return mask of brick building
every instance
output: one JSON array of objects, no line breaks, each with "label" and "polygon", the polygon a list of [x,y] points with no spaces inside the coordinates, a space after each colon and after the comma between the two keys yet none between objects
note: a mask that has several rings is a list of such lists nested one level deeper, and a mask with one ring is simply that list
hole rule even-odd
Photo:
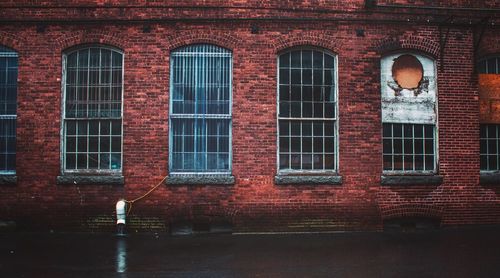
[{"label": "brick building", "polygon": [[462,0],[423,1],[402,0],[220,1],[73,0],[69,1],[5,0],[0,1],[0,117],[0,221],[14,221],[20,229],[91,230],[114,231],[114,206],[118,199],[134,200],[161,181],[161,186],[146,197],[133,203],[127,222],[131,230],[168,230],[181,222],[197,230],[230,223],[235,231],[300,231],[379,230],[392,221],[431,221],[442,226],[478,224],[500,224],[499,102],[500,98],[500,5],[497,0],[474,1]]}]

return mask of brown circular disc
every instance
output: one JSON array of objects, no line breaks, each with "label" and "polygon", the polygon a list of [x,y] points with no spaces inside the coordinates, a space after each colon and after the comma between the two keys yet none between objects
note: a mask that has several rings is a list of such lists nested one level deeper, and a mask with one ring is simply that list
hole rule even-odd
[{"label": "brown circular disc", "polygon": [[413,55],[406,54],[400,56],[394,60],[394,63],[392,69],[392,74],[393,78],[401,88],[406,89],[414,89],[418,87],[423,77],[423,67],[419,60]]}]

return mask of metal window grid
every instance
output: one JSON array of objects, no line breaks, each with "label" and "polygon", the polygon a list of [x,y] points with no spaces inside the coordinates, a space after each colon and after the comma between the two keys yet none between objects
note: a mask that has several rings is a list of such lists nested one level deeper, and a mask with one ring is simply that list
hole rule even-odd
[{"label": "metal window grid", "polygon": [[337,103],[336,74],[336,57],[324,51],[313,49],[294,49],[278,56],[278,162],[278,168],[280,172],[320,172],[337,171],[337,128],[336,107]]},{"label": "metal window grid", "polygon": [[385,172],[424,173],[431,173],[435,172],[436,166],[436,154],[435,131],[435,125],[426,124],[383,123],[383,160],[384,164],[383,168]]},{"label": "metal window grid", "polygon": [[500,74],[500,57],[491,57],[480,60],[478,64],[478,73],[483,74]]},{"label": "metal window grid", "polygon": [[112,48],[97,46],[92,46],[75,50],[64,55],[63,74],[63,119],[62,166],[63,172],[91,173],[100,172],[120,172],[122,167],[122,157],[123,133],[122,129],[123,83],[123,53]]},{"label": "metal window grid", "polygon": [[0,174],[15,174],[16,170],[16,135],[17,103],[17,87],[18,65],[18,54],[13,50],[6,47],[0,46]]},{"label": "metal window grid", "polygon": [[231,170],[232,152],[231,148],[232,96],[232,51],[213,45],[203,44],[196,44],[183,47],[173,51],[171,55],[170,96],[169,122],[170,128],[169,143],[170,147],[169,156],[169,172],[177,174],[187,173],[192,174],[228,174]]},{"label": "metal window grid", "polygon": [[500,170],[500,157],[499,144],[500,136],[499,129],[500,125],[496,124],[480,124],[480,170],[484,172],[495,172]]}]

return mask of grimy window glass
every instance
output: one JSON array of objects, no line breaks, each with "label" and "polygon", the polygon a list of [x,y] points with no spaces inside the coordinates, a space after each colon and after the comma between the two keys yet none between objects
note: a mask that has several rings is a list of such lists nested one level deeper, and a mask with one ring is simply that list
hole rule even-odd
[{"label": "grimy window glass", "polygon": [[278,157],[278,163],[280,172],[317,171],[336,170],[336,93],[335,78],[336,72],[334,56],[322,51],[311,49],[296,49],[279,55],[278,119],[278,134],[279,138]]},{"label": "grimy window glass", "polygon": [[437,142],[436,138],[437,108],[437,88],[435,64],[434,60],[424,55],[413,53],[395,53],[383,57],[381,61],[381,94],[383,137],[383,169],[384,173],[408,174],[417,174],[421,173],[430,174],[435,173],[437,168]]},{"label": "grimy window glass", "polygon": [[499,155],[500,125],[496,124],[480,124],[480,171],[500,171]]},{"label": "grimy window glass", "polygon": [[434,152],[435,148],[434,143],[434,126],[422,124],[407,124],[383,123],[383,154],[384,170],[393,171],[430,171],[434,170]]},{"label": "grimy window glass", "polygon": [[18,54],[14,51],[6,47],[0,46],[0,174],[14,174],[16,167],[16,120],[17,116],[16,112],[17,104],[17,86],[18,64]]},{"label": "grimy window glass", "polygon": [[93,172],[97,170],[104,171],[121,171],[122,163],[122,123],[123,53],[111,48],[98,46],[90,46],[69,52],[64,57],[65,64],[64,71],[64,92],[63,127],[64,132],[63,149],[63,160],[64,170],[68,172]]},{"label": "grimy window glass", "polygon": [[232,55],[231,51],[214,45],[202,44],[196,44],[179,48],[171,53],[170,122],[170,171],[176,173],[229,173],[231,168],[231,97]]}]

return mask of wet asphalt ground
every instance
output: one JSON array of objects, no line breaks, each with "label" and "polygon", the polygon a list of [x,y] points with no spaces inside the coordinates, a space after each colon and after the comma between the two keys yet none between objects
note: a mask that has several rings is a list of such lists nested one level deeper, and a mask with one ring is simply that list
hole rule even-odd
[{"label": "wet asphalt ground", "polygon": [[149,235],[132,234],[124,238],[106,234],[56,234],[6,233],[0,234],[0,277],[230,277],[500,277],[500,227],[479,228],[445,229],[429,231],[397,232],[370,232],[321,234],[251,235],[209,234],[189,236]]}]

